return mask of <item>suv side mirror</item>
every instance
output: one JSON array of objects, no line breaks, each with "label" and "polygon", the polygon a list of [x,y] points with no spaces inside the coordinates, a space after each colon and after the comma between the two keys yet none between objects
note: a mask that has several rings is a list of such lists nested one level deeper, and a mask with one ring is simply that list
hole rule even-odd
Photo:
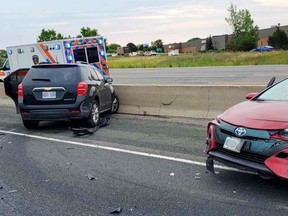
[{"label": "suv side mirror", "polygon": [[104,78],[105,82],[106,83],[107,83],[111,84],[113,81],[114,80],[110,77],[106,77]]}]

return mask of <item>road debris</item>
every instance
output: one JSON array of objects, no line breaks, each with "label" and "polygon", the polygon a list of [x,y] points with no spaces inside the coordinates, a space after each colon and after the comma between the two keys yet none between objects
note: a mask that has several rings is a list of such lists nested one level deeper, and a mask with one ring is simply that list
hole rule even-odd
[{"label": "road debris", "polygon": [[122,208],[120,207],[117,208],[109,212],[109,214],[120,214],[122,212]]},{"label": "road debris", "polygon": [[105,117],[101,117],[99,121],[99,124],[94,127],[90,128],[84,127],[69,127],[70,130],[74,132],[72,133],[77,136],[81,136],[95,133],[100,127],[103,127],[108,125],[108,119]]},{"label": "road debris", "polygon": [[90,173],[89,172],[87,176],[89,180],[95,180],[96,178]]},{"label": "road debris", "polygon": [[170,176],[175,176],[175,173],[170,173]]},{"label": "road debris", "polygon": [[206,167],[207,171],[211,172],[211,173],[215,174],[214,167],[214,163],[213,158],[210,154],[210,157],[209,155],[206,161]]},{"label": "road debris", "polygon": [[12,190],[8,192],[10,194],[19,192],[16,190]]}]

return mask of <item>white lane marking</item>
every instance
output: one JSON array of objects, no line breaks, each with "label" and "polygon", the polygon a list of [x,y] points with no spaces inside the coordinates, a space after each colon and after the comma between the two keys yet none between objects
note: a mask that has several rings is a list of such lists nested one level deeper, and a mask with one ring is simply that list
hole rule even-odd
[{"label": "white lane marking", "polygon": [[[178,158],[161,155],[154,154],[129,150],[111,147],[102,146],[94,144],[87,144],[79,142],[64,140],[53,138],[46,137],[21,133],[9,131],[0,130],[0,132],[14,135],[27,137],[31,138],[57,142],[80,146],[96,148],[106,150],[131,154],[155,158],[162,159],[179,162],[196,165],[201,166],[206,166],[206,163],[191,160]],[[247,172],[229,167],[217,165],[215,165],[215,168],[232,171],[248,173],[250,172]]]}]

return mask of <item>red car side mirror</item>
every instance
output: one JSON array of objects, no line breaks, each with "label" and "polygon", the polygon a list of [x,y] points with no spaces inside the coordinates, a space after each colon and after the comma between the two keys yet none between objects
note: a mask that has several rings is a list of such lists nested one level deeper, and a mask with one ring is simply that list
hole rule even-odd
[{"label": "red car side mirror", "polygon": [[259,94],[258,92],[252,92],[254,93],[249,93],[246,95],[246,99],[249,100],[253,98]]}]

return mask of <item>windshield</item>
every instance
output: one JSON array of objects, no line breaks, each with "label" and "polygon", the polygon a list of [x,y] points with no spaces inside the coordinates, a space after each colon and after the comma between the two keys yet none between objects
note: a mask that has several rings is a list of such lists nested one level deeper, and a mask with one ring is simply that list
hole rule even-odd
[{"label": "windshield", "polygon": [[1,65],[2,66],[1,69],[6,70],[10,70],[9,60],[7,58],[3,64],[3,66]]},{"label": "windshield", "polygon": [[4,67],[6,67],[6,69],[10,69],[10,66],[8,58],[4,64]]},{"label": "windshield", "polygon": [[273,101],[288,101],[288,79],[285,80],[272,87],[259,96],[256,100]]}]

